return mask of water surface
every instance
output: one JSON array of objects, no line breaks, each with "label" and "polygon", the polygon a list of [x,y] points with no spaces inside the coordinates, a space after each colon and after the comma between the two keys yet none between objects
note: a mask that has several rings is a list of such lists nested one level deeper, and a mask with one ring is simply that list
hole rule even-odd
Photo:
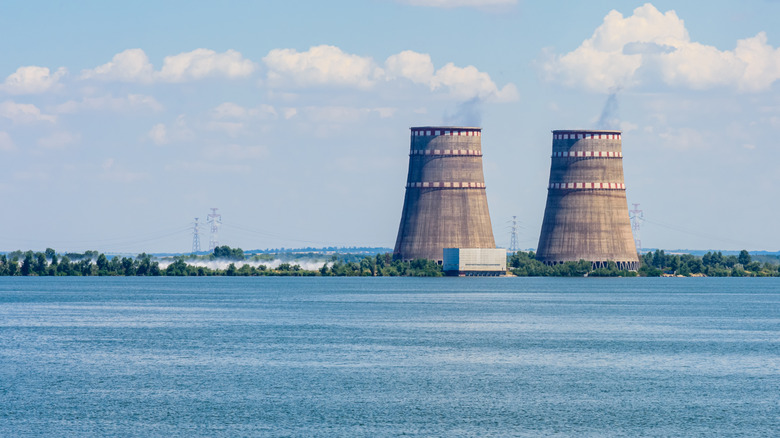
[{"label": "water surface", "polygon": [[337,278],[4,278],[0,279],[0,436],[399,436],[681,436],[772,436],[780,432],[780,282],[776,279],[737,279]]}]

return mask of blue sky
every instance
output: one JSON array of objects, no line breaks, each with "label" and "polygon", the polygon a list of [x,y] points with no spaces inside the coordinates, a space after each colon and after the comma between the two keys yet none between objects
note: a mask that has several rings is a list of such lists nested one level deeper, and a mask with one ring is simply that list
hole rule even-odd
[{"label": "blue sky", "polygon": [[522,248],[536,247],[545,203],[552,129],[598,128],[599,120],[622,131],[628,203],[639,203],[644,215],[642,246],[661,248],[779,250],[780,236],[775,223],[780,182],[780,35],[776,26],[780,2],[766,0],[693,2],[453,0],[357,0],[353,1],[111,2],[6,1],[0,4],[0,152],[0,201],[3,205],[0,250],[54,248],[61,251],[186,252],[192,247],[191,223],[217,206],[224,222],[219,242],[244,249],[313,246],[393,246],[400,218],[408,162],[409,126],[438,124],[482,125],[486,191],[498,246],[509,244],[508,220],[518,216]]}]

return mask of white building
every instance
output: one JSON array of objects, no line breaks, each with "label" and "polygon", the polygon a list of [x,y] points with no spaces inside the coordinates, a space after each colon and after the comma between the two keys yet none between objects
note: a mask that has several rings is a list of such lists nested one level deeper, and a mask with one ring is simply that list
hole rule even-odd
[{"label": "white building", "polygon": [[443,248],[443,269],[446,275],[469,276],[495,276],[506,275],[506,260],[507,254],[505,249],[485,248]]}]

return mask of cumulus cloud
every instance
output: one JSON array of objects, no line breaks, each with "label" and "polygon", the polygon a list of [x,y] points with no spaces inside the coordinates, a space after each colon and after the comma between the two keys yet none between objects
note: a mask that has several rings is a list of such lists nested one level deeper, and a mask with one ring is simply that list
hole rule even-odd
[{"label": "cumulus cloud", "polygon": [[133,82],[138,82],[147,83],[153,81],[154,69],[143,49],[138,48],[136,49],[128,49],[115,55],[110,62],[99,66],[95,68],[82,71],[81,79],[96,79],[108,81]]},{"label": "cumulus cloud", "polygon": [[268,81],[272,86],[286,85],[290,84],[304,87],[328,84],[361,88],[369,88],[374,85],[376,81],[384,75],[383,70],[376,65],[372,58],[345,53],[337,47],[326,45],[311,47],[307,52],[299,52],[294,49],[273,49],[263,59],[268,69]]},{"label": "cumulus cloud", "polygon": [[418,84],[427,85],[432,91],[444,90],[452,97],[459,100],[468,100],[475,99],[504,102],[517,100],[518,96],[516,87],[512,84],[508,84],[500,90],[487,73],[481,72],[474,66],[458,67],[451,62],[436,71],[429,54],[423,54],[412,51],[405,51],[387,58],[385,65],[388,79],[404,78]]},{"label": "cumulus cloud", "polygon": [[32,104],[20,104],[10,100],[0,103],[0,117],[2,117],[10,120],[15,124],[21,124],[39,122],[48,122],[52,123],[56,122],[56,116],[52,115],[43,114],[38,107]]},{"label": "cumulus cloud", "polygon": [[99,66],[93,69],[84,70],[81,75],[81,79],[94,79],[110,81],[148,83],[157,82],[182,82],[210,77],[225,77],[231,79],[245,77],[253,73],[257,67],[254,63],[246,59],[237,51],[229,50],[223,53],[218,53],[212,50],[200,48],[192,51],[165,57],[163,61],[163,67],[156,72],[148,57],[142,49],[128,49],[115,55],[110,62]]},{"label": "cumulus cloud", "polygon": [[446,8],[467,7],[478,7],[482,8],[486,7],[507,6],[516,4],[518,0],[399,0],[400,2],[416,6],[420,6]]},{"label": "cumulus cloud", "polygon": [[344,86],[362,89],[369,89],[381,83],[405,80],[428,87],[431,91],[444,92],[454,99],[465,100],[476,98],[488,101],[512,101],[518,98],[517,88],[511,83],[499,89],[487,73],[479,71],[475,66],[459,67],[450,62],[436,71],[429,55],[408,50],[388,57],[384,63],[384,68],[379,67],[372,58],[344,53],[341,49],[331,46],[316,46],[305,52],[298,52],[292,49],[281,49],[273,50],[263,59],[268,69],[268,83],[273,87],[295,86],[300,87],[327,86]]},{"label": "cumulus cloud", "polygon": [[161,70],[157,75],[160,80],[171,82],[181,82],[189,80],[195,80],[213,76],[220,76],[232,79],[249,76],[255,71],[256,67],[252,61],[243,58],[242,54],[234,50],[228,50],[223,53],[218,53],[212,50],[200,48],[193,51],[166,57]]},{"label": "cumulus cloud", "polygon": [[780,78],[780,50],[768,45],[766,34],[761,32],[754,37],[737,41],[735,51],[722,51],[714,47],[692,41],[682,19],[673,11],[661,12],[648,3],[635,9],[632,16],[626,17],[614,10],[609,12],[590,38],[586,40],[574,51],[561,55],[549,53],[541,63],[542,72],[548,80],[558,82],[571,87],[580,87],[599,92],[607,92],[611,89],[658,85],[703,89],[721,86],[728,86],[751,92],[765,90]]},{"label": "cumulus cloud", "polygon": [[110,95],[99,97],[84,97],[81,101],[71,100],[59,105],[54,108],[54,112],[60,114],[71,114],[83,111],[105,111],[105,110],[118,112],[129,111],[160,111],[164,108],[154,97],[145,95],[135,94],[129,94],[125,97],[114,97]]},{"label": "cumulus cloud", "polygon": [[67,70],[63,67],[52,73],[47,67],[31,66],[24,66],[18,68],[15,73],[8,76],[0,86],[0,90],[9,94],[38,94],[43,93],[58,87],[60,78],[66,74]]},{"label": "cumulus cloud", "polygon": [[0,152],[8,152],[16,150],[16,146],[8,133],[4,131],[0,131]]},{"label": "cumulus cloud", "polygon": [[430,55],[408,50],[388,57],[384,64],[390,77],[400,77],[408,79],[415,83],[429,85],[433,80],[435,69],[432,61]]},{"label": "cumulus cloud", "polygon": [[500,90],[487,73],[478,71],[475,66],[457,67],[453,63],[449,63],[438,70],[432,79],[430,85],[431,89],[435,90],[443,87],[449,90],[451,96],[460,100],[464,100],[476,98],[501,102],[513,101],[518,99],[518,93],[514,84],[508,84]]}]

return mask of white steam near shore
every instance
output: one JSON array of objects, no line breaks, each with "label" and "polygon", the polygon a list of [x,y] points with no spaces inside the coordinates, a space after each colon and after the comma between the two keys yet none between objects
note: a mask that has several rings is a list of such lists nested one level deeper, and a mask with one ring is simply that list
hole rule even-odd
[{"label": "white steam near shore", "polygon": [[[333,263],[323,259],[319,260],[315,259],[286,260],[278,259],[267,261],[234,261],[223,259],[215,260],[184,260],[189,266],[203,267],[214,270],[226,270],[230,264],[234,264],[235,268],[240,268],[245,265],[249,265],[255,268],[263,265],[270,269],[274,269],[285,262],[292,266],[298,265],[305,270],[319,270],[326,262],[329,266]],[[159,261],[159,269],[166,269],[175,260],[168,259]]]}]

